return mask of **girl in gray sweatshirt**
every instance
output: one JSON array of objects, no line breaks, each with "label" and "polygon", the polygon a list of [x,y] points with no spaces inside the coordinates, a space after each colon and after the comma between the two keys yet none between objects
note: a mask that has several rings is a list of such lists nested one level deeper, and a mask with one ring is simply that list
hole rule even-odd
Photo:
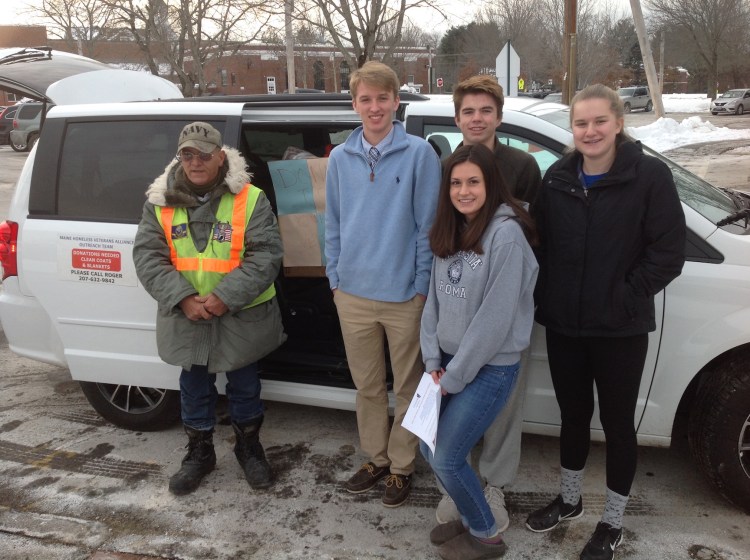
[{"label": "girl in gray sweatshirt", "polygon": [[482,145],[460,147],[445,163],[436,217],[429,237],[434,255],[430,287],[421,322],[421,347],[426,370],[441,387],[442,396],[435,454],[422,442],[421,450],[457,507],[462,519],[439,525],[433,529],[430,538],[443,559],[498,558],[506,549],[482,490],[481,483],[467,461],[468,454],[504,406],[518,375],[521,352],[529,345],[534,313],[533,293],[538,267],[531,247],[536,241],[535,227],[523,203],[513,199],[500,174],[498,163],[491,150]]}]

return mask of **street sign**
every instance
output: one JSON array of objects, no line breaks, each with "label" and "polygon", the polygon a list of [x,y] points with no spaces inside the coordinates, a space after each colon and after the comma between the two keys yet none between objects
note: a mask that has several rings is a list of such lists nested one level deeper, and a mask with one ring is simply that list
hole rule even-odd
[{"label": "street sign", "polygon": [[518,83],[516,77],[520,75],[520,58],[508,40],[496,59],[496,75],[498,79],[498,83],[502,86],[506,96],[513,97],[518,94]]},{"label": "street sign", "polygon": [[438,77],[440,78],[437,78],[436,83],[438,87],[442,88],[444,83],[442,77]]},{"label": "street sign", "polygon": [[267,78],[267,90],[268,94],[276,94],[276,82],[275,77],[271,76]]},{"label": "street sign", "polygon": [[518,81],[518,90],[521,91],[525,88],[524,87],[525,83],[523,78],[519,78]]}]

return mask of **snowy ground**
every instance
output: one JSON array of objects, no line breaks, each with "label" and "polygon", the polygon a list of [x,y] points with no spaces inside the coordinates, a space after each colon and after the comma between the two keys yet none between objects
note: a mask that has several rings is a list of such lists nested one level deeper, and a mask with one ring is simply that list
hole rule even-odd
[{"label": "snowy ground", "polygon": [[[705,95],[691,94],[668,94],[663,96],[664,109],[667,116],[659,119],[653,123],[645,126],[627,128],[628,132],[635,138],[657,151],[662,152],[684,145],[706,142],[740,139],[750,139],[750,130],[740,130],[718,127],[704,119],[709,113],[710,100]],[[669,113],[699,113],[679,122],[669,117]],[[749,153],[750,149],[746,148],[737,148]]]}]

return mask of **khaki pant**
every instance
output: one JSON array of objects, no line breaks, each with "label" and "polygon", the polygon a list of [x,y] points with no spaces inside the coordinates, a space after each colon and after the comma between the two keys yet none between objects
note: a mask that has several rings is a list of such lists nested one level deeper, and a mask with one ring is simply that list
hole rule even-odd
[{"label": "khaki pant", "polygon": [[[377,467],[390,465],[391,473],[409,475],[414,471],[414,462],[418,446],[418,438],[402,427],[401,423],[421,377],[423,369],[419,337],[421,318],[424,303],[421,297],[415,296],[412,300],[397,303],[376,301],[355,296],[336,290],[334,294],[349,366],[357,390],[356,409],[361,449]],[[393,374],[393,390],[396,400],[395,413],[392,429],[389,421],[384,342],[386,338],[388,343]]]}]

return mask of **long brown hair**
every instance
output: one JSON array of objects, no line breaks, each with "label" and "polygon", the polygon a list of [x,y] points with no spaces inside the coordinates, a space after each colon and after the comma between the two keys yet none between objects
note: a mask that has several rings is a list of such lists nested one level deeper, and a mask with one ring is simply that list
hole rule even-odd
[{"label": "long brown hair", "polygon": [[[504,203],[510,206],[522,228],[529,244],[533,246],[537,244],[537,232],[532,218],[517,199],[513,197],[500,172],[499,165],[493,151],[482,144],[460,146],[445,162],[443,171],[435,220],[429,235],[431,249],[437,257],[447,257],[462,251],[473,251],[478,254],[482,254],[482,237],[500,205]],[[450,194],[452,169],[457,165],[466,162],[473,163],[479,167],[483,175],[486,193],[485,203],[474,218],[468,223],[465,218],[452,204]]]}]

